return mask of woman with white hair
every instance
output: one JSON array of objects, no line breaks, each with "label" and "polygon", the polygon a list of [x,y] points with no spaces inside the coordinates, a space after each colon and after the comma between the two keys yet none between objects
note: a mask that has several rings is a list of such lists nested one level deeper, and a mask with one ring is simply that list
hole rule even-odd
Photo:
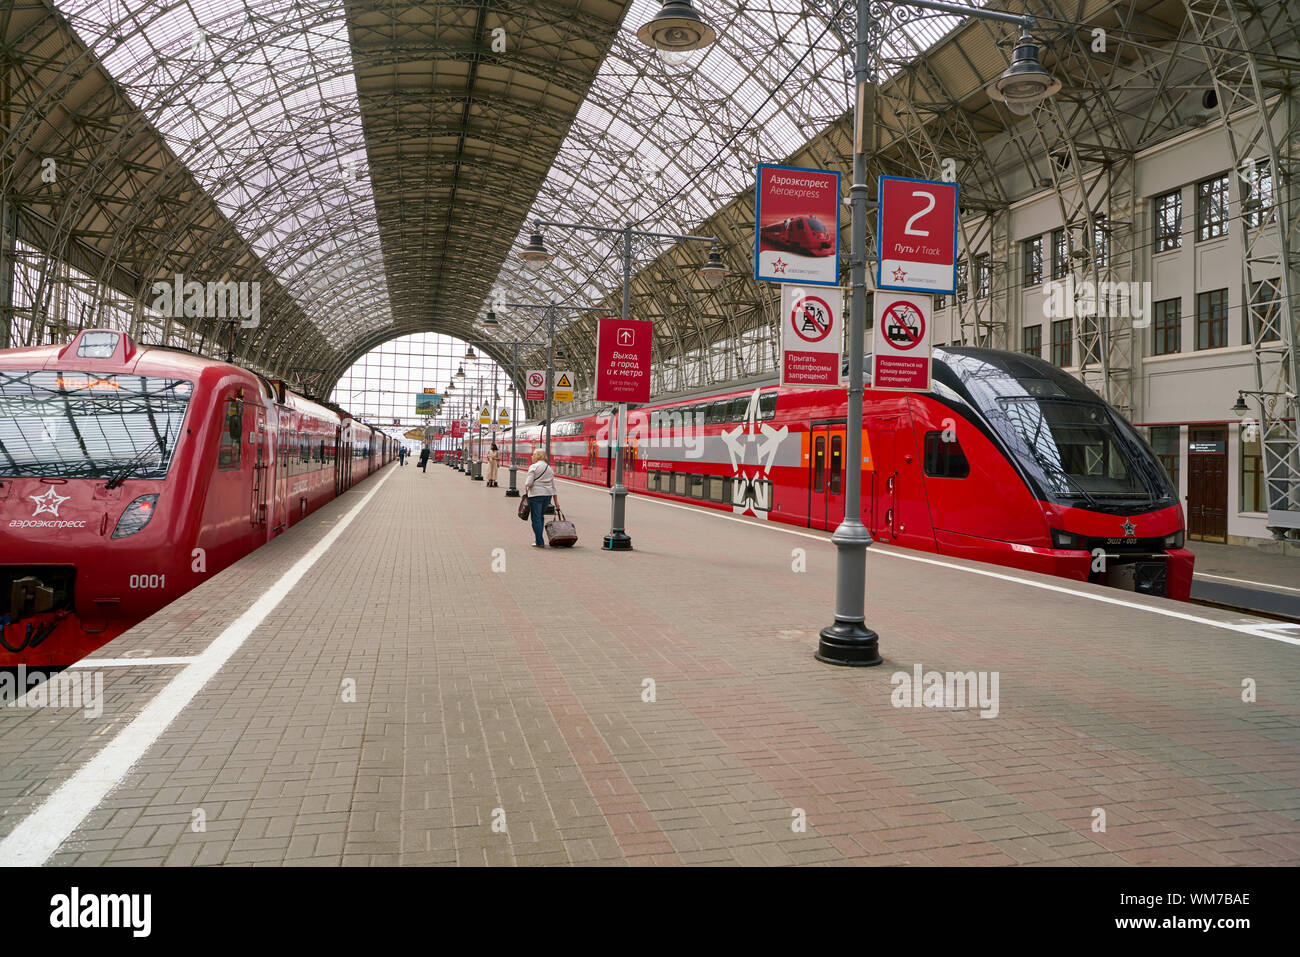
[{"label": "woman with white hair", "polygon": [[544,450],[539,448],[533,452],[531,464],[521,492],[527,497],[530,508],[532,526],[535,537],[534,547],[545,548],[543,536],[545,510],[556,495],[554,480],[554,473],[548,462]]}]

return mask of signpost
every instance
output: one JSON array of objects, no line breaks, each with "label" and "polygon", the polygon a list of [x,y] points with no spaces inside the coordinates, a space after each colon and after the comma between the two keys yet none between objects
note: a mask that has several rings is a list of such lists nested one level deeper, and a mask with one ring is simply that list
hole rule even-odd
[{"label": "signpost", "polygon": [[553,392],[554,401],[563,401],[567,402],[572,401],[574,397],[572,379],[568,372],[561,372],[556,379]]},{"label": "signpost", "polygon": [[842,383],[841,357],[843,340],[843,296],[839,289],[809,289],[788,285],[782,288],[781,363],[781,386],[840,387]]},{"label": "signpost", "polygon": [[487,425],[491,424],[491,416],[488,408],[484,407],[481,411],[479,417],[479,425]]},{"label": "signpost", "polygon": [[762,164],[757,167],[755,239],[755,279],[760,281],[839,286],[839,214],[840,202],[839,173],[831,171]]},{"label": "signpost", "polygon": [[503,408],[500,412],[497,419],[497,423],[499,427],[506,427],[510,425],[509,411]]},{"label": "signpost", "polygon": [[526,374],[526,385],[524,398],[528,401],[540,401],[545,399],[545,392],[546,374],[544,370],[528,370]]},{"label": "signpost", "polygon": [[443,397],[426,388],[423,393],[415,394],[415,410],[417,415],[428,416],[437,416]]},{"label": "signpost", "polygon": [[926,294],[898,293],[879,290],[875,293],[873,313],[874,317],[871,388],[907,391],[928,391],[930,387],[932,298]]},{"label": "signpost", "polygon": [[651,357],[653,337],[653,324],[647,321],[601,318],[598,324],[598,346],[596,362],[596,402],[649,403],[651,388]]},{"label": "signpost", "polygon": [[958,187],[956,183],[940,182],[881,176],[878,185],[879,205],[877,290],[901,290],[927,293],[950,294],[955,292]]}]

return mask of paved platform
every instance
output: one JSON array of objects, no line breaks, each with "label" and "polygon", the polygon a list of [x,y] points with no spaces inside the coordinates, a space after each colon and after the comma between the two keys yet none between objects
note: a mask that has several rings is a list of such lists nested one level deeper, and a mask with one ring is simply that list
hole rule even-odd
[{"label": "paved platform", "polygon": [[[634,551],[613,555],[598,548],[609,516],[608,493],[563,481],[560,500],[582,536],[575,550],[538,550],[502,492],[440,466],[389,468],[89,658],[78,671],[104,675],[104,715],[65,708],[0,708],[0,863],[109,864],[1294,864],[1300,861],[1300,629],[1232,613],[878,546],[869,551],[869,623],[880,632],[884,666],[842,669],[814,661],[817,629],[831,620],[835,554],[827,536],[634,497],[627,506]],[[998,673],[997,709],[894,706],[900,679],[915,670]]]},{"label": "paved platform", "polygon": [[1192,590],[1193,599],[1300,621],[1300,557],[1246,546],[1189,541],[1188,547],[1196,556],[1196,567]]}]

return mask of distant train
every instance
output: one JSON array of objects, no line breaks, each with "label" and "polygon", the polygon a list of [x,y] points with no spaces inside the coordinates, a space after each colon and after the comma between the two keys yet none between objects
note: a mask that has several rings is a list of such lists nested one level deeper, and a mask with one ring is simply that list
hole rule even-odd
[{"label": "distant train", "polygon": [[762,227],[760,233],[762,240],[771,244],[783,246],[811,256],[826,256],[834,254],[834,238],[829,229],[814,216],[795,216]]},{"label": "distant train", "polygon": [[288,528],[396,457],[399,442],[335,407],[315,402],[242,368],[173,348],[139,345],[117,330],[84,330],[69,345],[0,350],[0,666],[57,667],[75,662]]},{"label": "distant train", "polygon": [[[1184,547],[1184,514],[1162,463],[1131,425],[1092,391],[1050,363],[1016,353],[951,346],[934,350],[932,391],[922,394],[868,389],[863,407],[862,520],[876,541],[1184,600],[1189,598],[1194,558]],[[780,388],[774,384],[641,407],[629,413],[624,482],[630,490],[811,528],[833,530],[844,518],[847,437],[846,394],[834,389]],[[551,459],[558,475],[608,487],[613,477],[611,409],[555,422]],[[519,429],[515,462],[522,468],[544,436],[538,425]],[[511,438],[497,436],[508,456]]]}]

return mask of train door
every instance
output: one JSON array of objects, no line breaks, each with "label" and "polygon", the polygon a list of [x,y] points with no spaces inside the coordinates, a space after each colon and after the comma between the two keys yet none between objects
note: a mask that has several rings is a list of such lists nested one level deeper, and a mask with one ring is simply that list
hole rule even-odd
[{"label": "train door", "polygon": [[874,470],[870,474],[870,499],[868,527],[873,539],[891,543],[896,537],[899,498],[898,491],[899,474],[897,459],[897,435],[906,424],[902,415],[883,415],[869,417],[868,424]]},{"label": "train door", "polygon": [[290,443],[289,425],[291,424],[289,416],[285,413],[280,413],[276,440],[275,482],[274,497],[274,522],[271,534],[278,534],[288,527],[288,518]]},{"label": "train door", "polygon": [[264,408],[256,408],[252,437],[255,444],[252,486],[252,495],[250,521],[253,526],[265,528],[267,521],[267,499],[270,480],[268,474],[269,451],[267,443],[266,424],[266,413]]},{"label": "train door", "polygon": [[343,473],[342,438],[342,430],[341,426],[336,426],[334,442],[334,489],[335,495],[340,495],[343,491]]},{"label": "train door", "polygon": [[1227,430],[1224,426],[1189,427],[1187,533],[1193,539],[1224,542],[1227,534],[1227,473],[1228,469]]},{"label": "train door", "polygon": [[845,423],[813,425],[810,432],[810,472],[809,476],[810,498],[809,509],[810,527],[834,530],[844,518],[844,475],[846,431]]}]

